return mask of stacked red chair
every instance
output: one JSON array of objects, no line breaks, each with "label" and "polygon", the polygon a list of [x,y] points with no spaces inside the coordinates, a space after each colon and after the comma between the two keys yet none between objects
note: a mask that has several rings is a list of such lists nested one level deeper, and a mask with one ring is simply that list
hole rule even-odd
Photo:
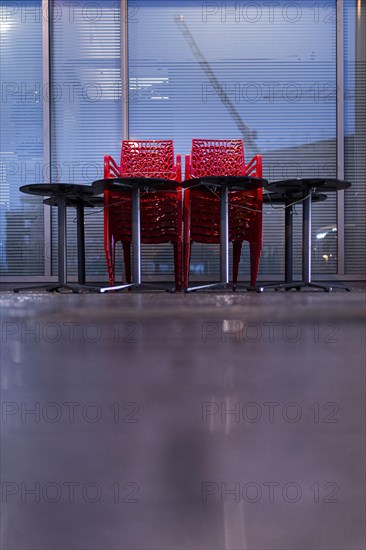
[{"label": "stacked red chair", "polygon": [[[181,180],[181,156],[177,155],[175,160],[173,140],[142,140],[134,141],[122,140],[120,167],[109,154],[104,157],[104,179],[120,177],[134,177],[161,178],[172,180],[178,184],[167,184],[167,189],[145,192],[141,191],[140,200],[141,242],[145,244],[151,244],[171,242],[174,248],[175,285],[177,290],[182,290],[182,191],[180,184]],[[131,283],[131,259],[132,225],[131,193],[127,191],[118,191],[104,190],[104,245],[110,285],[115,286],[115,251],[116,243],[121,242],[123,247],[126,283]]]},{"label": "stacked red chair", "polygon": [[[206,176],[243,176],[262,177],[262,155],[257,155],[252,158],[249,163],[245,165],[244,148],[243,140],[238,139],[192,139],[192,145],[191,154],[186,156],[185,179],[200,178]],[[258,272],[262,246],[262,188],[249,191],[229,191],[229,239],[233,244],[233,265],[232,274],[234,289],[237,283],[239,266],[243,240],[250,243],[251,286],[255,286]],[[184,197],[184,287],[188,289],[191,248],[193,242],[206,243],[220,243],[220,192],[218,188],[216,194],[208,189],[197,188],[193,187],[185,190]]]}]

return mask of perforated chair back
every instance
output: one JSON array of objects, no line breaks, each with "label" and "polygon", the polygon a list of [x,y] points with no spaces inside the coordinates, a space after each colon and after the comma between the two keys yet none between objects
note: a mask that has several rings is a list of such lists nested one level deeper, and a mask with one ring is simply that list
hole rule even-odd
[{"label": "perforated chair back", "polygon": [[174,146],[172,140],[144,140],[130,141],[122,140],[120,172],[122,176],[145,177],[150,177],[170,179],[180,181],[178,173],[174,171]]},{"label": "perforated chair back", "polygon": [[192,176],[198,178],[212,175],[244,175],[245,171],[244,148],[243,140],[222,140],[192,139],[192,146],[191,156]]}]

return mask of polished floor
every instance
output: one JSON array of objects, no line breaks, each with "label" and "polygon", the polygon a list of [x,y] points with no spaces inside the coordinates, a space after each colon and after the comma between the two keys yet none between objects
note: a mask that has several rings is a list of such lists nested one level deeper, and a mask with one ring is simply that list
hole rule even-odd
[{"label": "polished floor", "polygon": [[317,292],[168,295],[163,293],[54,295],[1,293],[2,364],[1,549],[9,550],[364,550],[365,544],[365,290],[361,288],[354,292]]}]

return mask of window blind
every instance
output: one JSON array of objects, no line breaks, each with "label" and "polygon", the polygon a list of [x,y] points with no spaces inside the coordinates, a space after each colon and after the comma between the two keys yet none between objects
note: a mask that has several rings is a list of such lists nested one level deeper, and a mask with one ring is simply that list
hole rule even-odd
[{"label": "window blind", "polygon": [[[103,177],[103,154],[110,154],[119,162],[121,135],[121,89],[120,12],[119,3],[109,0],[98,3],[63,2],[63,0],[55,0],[52,5],[52,30],[51,34],[52,48],[51,76],[52,84],[51,107],[51,127],[52,175],[53,181],[89,184]],[[87,276],[106,276],[106,268],[103,244],[103,209],[85,209],[86,267]],[[76,212],[70,209],[67,214],[68,244],[68,273],[75,276],[77,272],[76,227]],[[57,214],[54,209],[52,219],[52,269],[57,274]]]},{"label": "window blind", "polygon": [[345,192],[345,272],[349,274],[366,273],[366,253],[365,249],[366,235],[366,99],[366,43],[365,36],[366,22],[365,5],[351,0],[345,0],[344,7],[345,37],[344,57],[345,67],[345,178],[352,183],[352,187]]},{"label": "window blind", "polygon": [[[142,0],[134,2],[134,16],[129,23],[130,116],[130,139],[174,139],[176,152],[189,154],[192,138],[244,138],[247,162],[256,153],[263,154],[263,176],[271,181],[293,177],[336,176],[336,31],[335,2],[323,1],[311,5],[303,0],[295,3],[281,1],[271,6],[267,3],[222,2],[198,2],[190,0]],[[336,210],[336,195],[329,194],[328,200],[313,207],[313,273],[337,273]],[[260,275],[283,274],[284,237],[283,224],[284,212],[264,206],[264,242],[260,270]],[[192,272],[205,277],[219,272],[218,247],[194,244],[192,251]],[[294,256],[296,272],[301,272],[301,205],[296,210]],[[240,273],[246,277],[249,272],[249,256],[247,247],[243,252]],[[165,250],[160,250],[161,263],[172,268],[172,259]]]},{"label": "window blind", "polygon": [[[336,176],[336,87],[335,0],[309,3],[304,0],[293,3],[199,2],[191,0],[137,0],[129,2],[129,70],[130,138],[173,138],[177,153],[189,153],[192,137],[244,137],[247,162],[254,153],[263,154],[264,176],[271,181],[296,176]],[[1,18],[1,52],[0,207],[0,271],[2,275],[44,275],[44,209],[40,198],[20,194],[19,185],[49,180],[50,170],[43,160],[43,102],[51,97],[52,181],[88,184],[102,175],[103,156],[106,152],[119,159],[121,134],[120,33],[120,3],[108,0],[98,3],[65,2],[58,0],[51,1],[51,88],[46,90],[42,82],[42,0],[28,0],[26,4],[0,0]],[[366,263],[364,248],[366,199],[365,180],[365,72],[364,11],[356,0],[344,0],[345,42],[345,178],[352,182],[352,188],[345,191],[345,273],[364,274]],[[327,201],[313,206],[313,273],[337,273],[337,243],[336,194],[329,194]],[[283,274],[283,211],[264,206],[264,240],[260,274],[269,276]],[[86,251],[88,276],[106,276],[103,246],[103,213],[86,209]],[[170,245],[143,246],[143,275],[164,279],[173,277],[173,259]],[[198,277],[218,276],[218,247],[194,244],[191,271]],[[68,211],[69,274],[77,275],[75,212]],[[295,270],[301,271],[301,206],[297,206],[295,217]],[[52,209],[52,271],[57,273],[57,210]],[[249,255],[246,247],[243,251],[240,274],[246,279],[249,273]],[[227,97],[234,108],[227,107]],[[123,269],[120,257],[118,271]]]},{"label": "window blind", "polygon": [[44,274],[44,254],[43,205],[41,198],[21,193],[19,187],[26,184],[43,182],[45,169],[43,158],[43,99],[44,89],[42,83],[42,21],[41,0],[31,0],[24,4],[5,1],[0,1],[1,80],[0,168],[0,271],[3,276],[39,276]]}]

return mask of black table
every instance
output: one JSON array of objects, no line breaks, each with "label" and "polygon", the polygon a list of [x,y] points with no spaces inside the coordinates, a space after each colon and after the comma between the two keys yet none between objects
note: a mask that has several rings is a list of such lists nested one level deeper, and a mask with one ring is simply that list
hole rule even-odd
[{"label": "black table", "polygon": [[[70,290],[75,293],[82,289],[89,290],[98,290],[100,288],[85,284],[85,246],[84,223],[84,208],[103,206],[103,197],[98,197],[94,196],[95,190],[90,186],[65,183],[52,183],[48,184],[31,184],[20,187],[20,191],[27,194],[50,197],[42,202],[58,208],[58,283],[41,286],[27,287],[16,289],[13,291],[44,289],[49,292],[58,291],[63,289]],[[75,207],[77,211],[77,243],[78,265],[78,284],[67,284],[67,227],[66,212],[67,207]]]},{"label": "black table", "polygon": [[[207,176],[200,178],[194,178],[186,180],[182,183],[182,187],[187,189],[191,188],[205,189],[215,187],[220,188],[220,196],[221,200],[220,205],[220,282],[190,287],[184,290],[187,292],[210,288],[219,287],[227,288],[229,284],[229,191],[248,191],[258,189],[268,185],[268,181],[262,178],[247,176],[236,176],[222,175],[220,176]],[[247,290],[255,290],[260,293],[264,288],[258,286],[244,285],[240,284],[240,288],[244,286]]]},{"label": "black table", "polygon": [[351,183],[343,180],[328,178],[297,178],[273,182],[266,188],[292,199],[294,193],[302,195],[303,208],[302,231],[302,281],[296,282],[285,282],[279,286],[285,290],[307,288],[318,288],[327,292],[332,291],[333,287],[349,291],[349,288],[339,284],[332,284],[314,283],[311,279],[311,226],[312,220],[311,216],[312,198],[314,194],[320,193],[337,192],[351,187]]},{"label": "black table", "polygon": [[141,282],[141,234],[140,211],[140,191],[175,191],[181,184],[173,180],[161,178],[131,177],[122,177],[120,178],[111,178],[99,180],[92,183],[95,194],[99,194],[104,192],[104,190],[117,191],[131,191],[132,227],[132,248],[133,252],[132,269],[132,283],[117,285],[110,287],[101,288],[100,291],[102,293],[127,289],[161,289],[161,286]]},{"label": "black table", "polygon": [[[285,288],[285,285],[293,283],[293,258],[292,254],[293,246],[293,218],[294,206],[303,202],[303,196],[301,192],[288,192],[287,194],[282,192],[272,192],[271,189],[273,184],[269,184],[266,189],[266,191],[263,195],[263,204],[283,204],[285,211],[285,233],[284,237],[285,245],[285,281],[282,283],[271,283],[263,285],[266,288],[272,288],[276,290]],[[312,202],[321,202],[327,200],[327,195],[319,193],[313,193],[311,197]]]}]

